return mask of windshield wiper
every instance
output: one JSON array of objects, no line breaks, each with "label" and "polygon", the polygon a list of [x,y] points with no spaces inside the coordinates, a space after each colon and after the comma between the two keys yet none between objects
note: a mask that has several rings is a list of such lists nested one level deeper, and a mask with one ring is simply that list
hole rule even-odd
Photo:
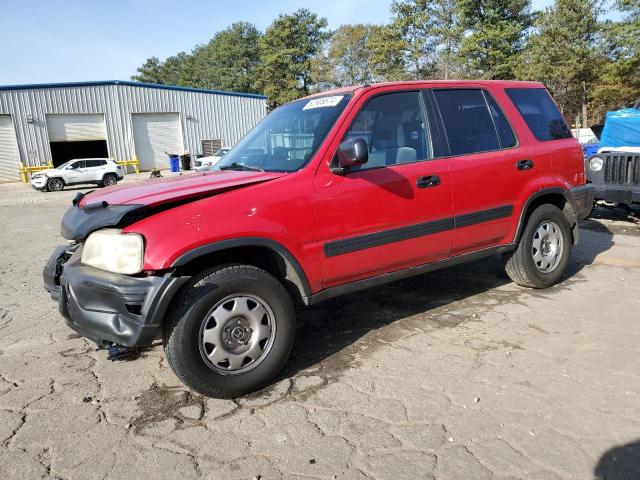
[{"label": "windshield wiper", "polygon": [[258,167],[250,166],[236,162],[233,162],[232,164],[226,165],[220,167],[220,170],[234,170],[249,171],[253,171],[264,172],[264,170],[263,169]]}]

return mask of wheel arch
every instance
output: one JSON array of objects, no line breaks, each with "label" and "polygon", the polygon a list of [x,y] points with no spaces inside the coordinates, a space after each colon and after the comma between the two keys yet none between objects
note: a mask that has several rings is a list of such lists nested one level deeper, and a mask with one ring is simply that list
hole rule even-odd
[{"label": "wheel arch", "polygon": [[545,204],[551,204],[556,206],[562,211],[566,218],[571,229],[574,244],[578,243],[578,224],[575,200],[571,191],[560,187],[548,187],[540,190],[529,197],[525,203],[521,211],[515,236],[514,243],[519,242],[521,235],[532,212],[539,206]]},{"label": "wheel arch", "polygon": [[64,178],[63,176],[59,175],[53,175],[55,176],[47,177],[47,184],[50,180],[57,179],[61,181],[62,181],[63,185],[67,186],[67,183]]},{"label": "wheel arch", "polygon": [[302,267],[293,254],[281,244],[273,240],[259,237],[247,237],[221,241],[203,245],[188,251],[179,256],[171,265],[175,270],[177,276],[190,276],[204,269],[218,264],[234,262],[249,264],[263,269],[270,273],[283,283],[296,302],[307,305],[311,294],[310,286],[306,275]]}]

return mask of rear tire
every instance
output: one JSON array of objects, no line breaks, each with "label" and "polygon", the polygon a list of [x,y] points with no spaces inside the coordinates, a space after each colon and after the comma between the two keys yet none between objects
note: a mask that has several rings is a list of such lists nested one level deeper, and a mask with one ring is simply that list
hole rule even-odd
[{"label": "rear tire", "polygon": [[284,286],[266,271],[250,265],[230,264],[216,267],[197,276],[182,290],[177,299],[173,313],[165,324],[163,335],[164,350],[169,363],[174,372],[188,387],[205,396],[220,398],[232,398],[263,388],[275,377],[285,364],[293,344],[295,333],[295,314],[292,301]]},{"label": "rear tire", "polygon": [[114,174],[110,174],[110,173],[104,175],[101,185],[104,187],[113,186],[111,185],[116,185],[118,180],[117,176]]},{"label": "rear tire", "polygon": [[565,271],[570,259],[572,244],[572,236],[568,221],[560,209],[553,205],[545,204],[538,207],[531,213],[516,249],[508,255],[505,269],[508,275],[518,285],[531,288],[548,288],[560,280]]},{"label": "rear tire", "polygon": [[50,178],[47,182],[46,186],[47,190],[52,191],[62,191],[64,187],[64,182],[62,179],[55,177],[57,178]]}]

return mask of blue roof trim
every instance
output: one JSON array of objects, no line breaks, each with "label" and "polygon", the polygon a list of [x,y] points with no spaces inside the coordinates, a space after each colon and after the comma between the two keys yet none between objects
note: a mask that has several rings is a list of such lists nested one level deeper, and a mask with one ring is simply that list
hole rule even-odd
[{"label": "blue roof trim", "polygon": [[67,82],[61,83],[36,84],[14,85],[0,85],[0,91],[15,90],[46,89],[56,88],[77,87],[102,86],[109,85],[122,85],[127,86],[171,90],[222,95],[244,97],[262,99],[266,99],[266,96],[257,94],[232,92],[217,90],[211,90],[187,87],[168,85],[143,83],[141,82],[114,80],[106,81]]}]

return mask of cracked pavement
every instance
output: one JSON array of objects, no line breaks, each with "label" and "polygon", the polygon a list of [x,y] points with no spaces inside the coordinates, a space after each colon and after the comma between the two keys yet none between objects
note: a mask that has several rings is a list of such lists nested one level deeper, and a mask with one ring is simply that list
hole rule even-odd
[{"label": "cracked pavement", "polygon": [[136,360],[114,362],[67,327],[42,287],[41,270],[52,249],[60,243],[59,220],[76,191],[42,194],[22,185],[0,185],[0,291],[0,478],[114,479],[157,478],[262,479],[291,478],[363,479],[368,478],[504,479],[511,478],[562,479],[640,479],[640,294],[640,226],[618,211],[596,209],[596,220],[586,220],[565,281],[545,291],[525,290],[508,281],[499,256],[338,298],[300,312],[296,343],[291,360],[279,379],[267,389],[233,401],[204,398],[187,390],[170,371],[159,345],[142,352]]}]

